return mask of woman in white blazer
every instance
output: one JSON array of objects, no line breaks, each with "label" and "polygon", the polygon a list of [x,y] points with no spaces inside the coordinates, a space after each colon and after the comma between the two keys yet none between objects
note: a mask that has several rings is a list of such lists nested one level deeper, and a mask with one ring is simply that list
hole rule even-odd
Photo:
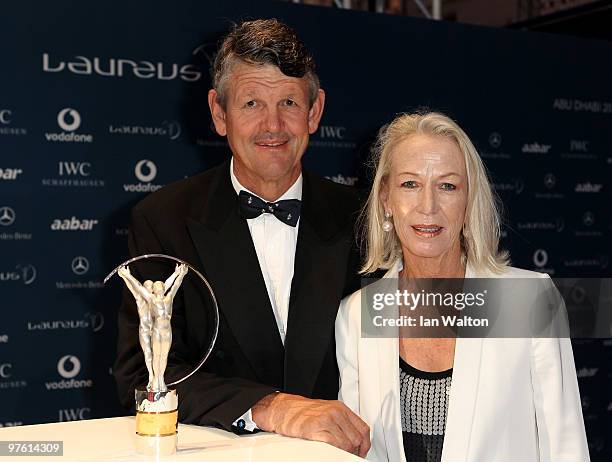
[{"label": "woman in white blazer", "polygon": [[[373,461],[409,462],[434,461],[583,462],[589,459],[571,343],[568,338],[407,338],[396,336],[385,338],[362,337],[362,290],[342,300],[336,323],[337,356],[341,380],[339,398],[371,427],[372,445],[366,459]],[[376,170],[372,190],[362,216],[366,256],[362,272],[367,274],[379,269],[388,269],[385,278],[407,281],[419,278],[549,278],[542,274],[509,267],[506,255],[498,251],[500,228],[495,201],[483,164],[472,143],[460,127],[449,118],[439,113],[400,115],[381,131],[374,151]]]}]

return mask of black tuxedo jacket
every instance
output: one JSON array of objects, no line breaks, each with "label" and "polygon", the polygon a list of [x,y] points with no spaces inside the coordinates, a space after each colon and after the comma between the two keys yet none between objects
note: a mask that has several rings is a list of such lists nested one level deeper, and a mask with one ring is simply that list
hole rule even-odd
[{"label": "black tuxedo jacket", "polygon": [[[291,288],[286,340],[282,344],[246,220],[239,216],[237,196],[230,179],[229,161],[220,166],[190,178],[169,185],[147,197],[133,209],[129,241],[130,254],[163,253],[185,260],[204,274],[215,292],[220,312],[219,334],[212,354],[199,372],[177,386],[179,397],[179,417],[182,422],[203,425],[216,425],[230,430],[233,422],[263,397],[277,390],[313,398],[336,399],[339,385],[335,352],[334,323],[341,298],[359,288],[358,270],[359,258],[355,243],[354,226],[359,203],[356,191],[303,171],[302,209],[296,250],[294,274]],[[182,377],[196,365],[210,340],[212,318],[209,298],[191,277],[187,277],[174,301],[172,319],[173,341],[166,371],[166,383]],[[133,297],[126,288],[119,314],[118,351],[114,371],[122,404],[129,409],[134,409],[134,388],[146,385],[147,375],[138,334],[139,319]],[[174,268],[149,262],[131,265],[132,272],[142,283],[145,279],[164,280]]]}]

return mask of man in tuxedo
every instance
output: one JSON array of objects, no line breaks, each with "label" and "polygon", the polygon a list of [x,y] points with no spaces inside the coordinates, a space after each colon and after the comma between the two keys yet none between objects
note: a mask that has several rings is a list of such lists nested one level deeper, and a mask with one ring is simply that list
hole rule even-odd
[{"label": "man in tuxedo", "polygon": [[[240,433],[261,430],[326,442],[363,456],[370,446],[368,425],[336,399],[339,385],[335,354],[334,323],[341,298],[358,288],[358,253],[354,244],[354,224],[359,205],[355,191],[303,171],[300,163],[310,136],[316,131],[323,112],[325,95],[319,86],[313,58],[291,28],[275,20],[255,20],[237,25],[224,40],[214,63],[213,86],[207,97],[216,131],[227,138],[232,155],[230,161],[198,175],[169,185],[147,197],[133,209],[129,243],[131,256],[149,253],[167,253],[189,262],[205,274],[215,291],[220,311],[220,329],[214,351],[201,370],[177,386],[181,422],[217,426]],[[172,321],[173,341],[166,372],[166,383],[184,376],[194,367],[206,346],[210,326],[209,311],[194,282],[185,277],[181,294],[175,298]],[[119,341],[115,372],[122,404],[133,409],[135,388],[147,384],[147,373],[138,341],[138,314],[133,298],[126,290],[119,317]],[[164,278],[151,268],[138,270],[142,280]]]}]

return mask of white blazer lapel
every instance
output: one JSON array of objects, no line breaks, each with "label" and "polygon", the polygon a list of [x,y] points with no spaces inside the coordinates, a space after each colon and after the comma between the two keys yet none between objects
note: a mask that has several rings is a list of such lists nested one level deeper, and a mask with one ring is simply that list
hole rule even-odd
[{"label": "white blazer lapel", "polygon": [[397,338],[378,338],[376,342],[378,349],[380,405],[383,432],[389,461],[401,461],[405,462],[405,458],[403,448],[399,395],[399,343]]},{"label": "white blazer lapel", "polygon": [[[483,338],[457,338],[456,343],[448,413],[447,418],[442,457],[443,462],[454,462],[467,460],[471,436],[474,413],[479,383]],[[468,263],[465,278],[477,277]]]},{"label": "white blazer lapel", "polygon": [[[383,431],[389,462],[406,462],[404,453],[401,423],[399,389],[399,344],[398,335],[391,338],[380,338],[376,339],[378,355],[379,386],[380,394],[380,408]],[[402,263],[400,259],[383,277],[398,279],[398,274],[402,267]],[[393,307],[398,312],[398,306]]]}]

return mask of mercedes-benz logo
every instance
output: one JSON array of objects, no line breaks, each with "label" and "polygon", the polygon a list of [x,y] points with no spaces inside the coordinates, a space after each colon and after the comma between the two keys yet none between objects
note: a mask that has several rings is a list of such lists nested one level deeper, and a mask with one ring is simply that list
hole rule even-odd
[{"label": "mercedes-benz logo", "polygon": [[548,261],[548,257],[547,252],[543,249],[537,249],[534,253],[533,257],[533,261],[536,267],[540,268],[544,267],[547,263]]},{"label": "mercedes-benz logo", "polygon": [[[78,111],[74,109],[70,108],[65,108],[58,113],[57,120],[58,124],[62,130],[71,132],[77,130],[81,123],[81,117]],[[66,119],[72,119],[69,121]]]},{"label": "mercedes-benz logo", "polygon": [[489,142],[490,146],[494,148],[498,148],[501,146],[502,142],[502,138],[500,134],[496,132],[492,132],[489,137]]},{"label": "mercedes-benz logo", "polygon": [[593,212],[588,211],[584,213],[583,217],[583,221],[584,225],[589,227],[592,226],[595,222],[595,216]]},{"label": "mercedes-benz logo", "polygon": [[[73,378],[78,375],[81,369],[81,365],[80,361],[76,356],[70,355],[65,355],[58,361],[57,368],[59,375],[64,378],[67,379]],[[66,363],[70,362],[71,365],[68,370],[66,367]]]},{"label": "mercedes-benz logo", "polygon": [[545,175],[544,180],[544,184],[546,188],[551,189],[555,186],[556,182],[556,178],[553,173],[549,173]]},{"label": "mercedes-benz logo", "polygon": [[[135,175],[139,181],[147,183],[153,181],[157,174],[157,168],[155,164],[151,161],[147,159],[143,159],[136,164],[135,169]],[[148,173],[145,174],[143,171],[144,168],[148,169]]]},{"label": "mercedes-benz logo", "polygon": [[77,275],[82,275],[86,273],[89,269],[89,264],[88,260],[84,257],[80,256],[76,256],[72,261],[71,266],[73,272]]},{"label": "mercedes-benz logo", "polygon": [[4,207],[0,207],[0,225],[5,226],[9,226],[13,224],[15,220],[15,213],[13,209],[7,206],[2,206]]}]

